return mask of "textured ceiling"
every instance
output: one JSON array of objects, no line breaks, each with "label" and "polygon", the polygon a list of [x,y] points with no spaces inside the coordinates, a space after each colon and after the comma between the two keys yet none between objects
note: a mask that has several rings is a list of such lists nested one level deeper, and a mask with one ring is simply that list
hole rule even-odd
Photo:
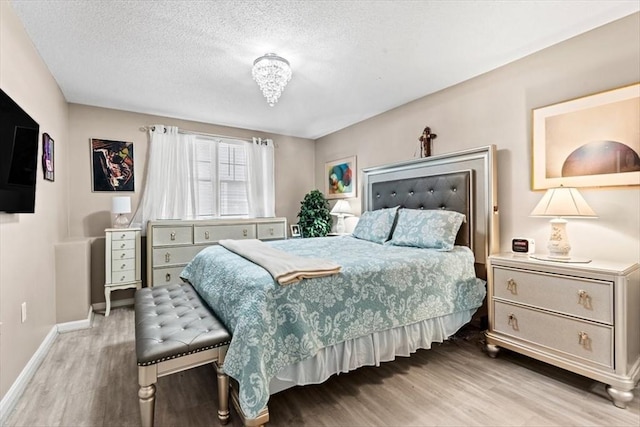
[{"label": "textured ceiling", "polygon": [[[639,0],[503,1],[476,0],[454,1],[419,0],[411,1],[180,1],[10,0],[32,40],[69,102],[139,112],[315,139],[408,102],[483,73],[578,34],[640,10]],[[293,77],[276,106],[269,107],[251,76],[253,59],[271,51],[290,60]]]}]

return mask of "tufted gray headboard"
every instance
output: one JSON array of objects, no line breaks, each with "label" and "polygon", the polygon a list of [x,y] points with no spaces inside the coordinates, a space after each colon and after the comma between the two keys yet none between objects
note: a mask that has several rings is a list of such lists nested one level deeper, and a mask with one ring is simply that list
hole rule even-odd
[{"label": "tufted gray headboard", "polygon": [[469,246],[475,254],[477,271],[483,272],[489,255],[499,252],[499,239],[496,170],[496,149],[494,145],[434,156],[388,165],[367,168],[362,171],[363,192],[362,211],[398,206],[410,208],[438,209],[443,208],[458,211],[467,215],[467,220],[458,234],[457,244]]},{"label": "tufted gray headboard", "polygon": [[372,206],[373,210],[398,206],[411,209],[445,209],[460,212],[466,216],[466,220],[462,225],[457,235],[456,244],[473,248],[473,238],[470,226],[473,222],[472,199],[473,201],[472,170],[455,172],[378,182],[372,184],[371,188]]}]

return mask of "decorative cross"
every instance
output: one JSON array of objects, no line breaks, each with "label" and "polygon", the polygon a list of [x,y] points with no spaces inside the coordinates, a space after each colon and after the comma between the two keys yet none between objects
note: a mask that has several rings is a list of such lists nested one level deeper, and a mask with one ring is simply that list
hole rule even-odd
[{"label": "decorative cross", "polygon": [[432,134],[430,127],[425,127],[422,134],[419,139],[421,146],[421,157],[427,157],[431,156],[432,152],[432,140],[438,136],[436,134]]}]

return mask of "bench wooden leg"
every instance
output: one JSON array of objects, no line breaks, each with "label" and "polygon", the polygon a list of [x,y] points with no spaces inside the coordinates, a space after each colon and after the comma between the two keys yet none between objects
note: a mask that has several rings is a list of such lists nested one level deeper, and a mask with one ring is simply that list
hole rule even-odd
[{"label": "bench wooden leg", "polygon": [[218,417],[221,424],[227,424],[229,419],[230,414],[229,409],[229,378],[227,374],[225,374],[217,362],[213,362],[215,367],[217,375],[218,397]]},{"label": "bench wooden leg", "polygon": [[155,396],[156,392],[157,372],[157,365],[153,365],[149,366],[138,366],[138,376],[139,388],[138,393],[141,418],[141,423],[143,427],[153,427],[154,423]]}]

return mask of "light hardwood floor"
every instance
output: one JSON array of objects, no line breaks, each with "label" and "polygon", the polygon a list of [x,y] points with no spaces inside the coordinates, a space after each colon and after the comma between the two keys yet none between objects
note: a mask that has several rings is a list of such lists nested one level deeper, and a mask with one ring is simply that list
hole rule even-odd
[{"label": "light hardwood floor", "polygon": [[[364,367],[354,372],[333,377],[323,384],[289,389],[270,398],[271,426],[416,426],[439,425],[520,426],[565,425],[640,426],[640,398],[636,387],[635,398],[626,410],[614,407],[606,395],[604,385],[516,354],[503,350],[497,359],[491,359],[481,351],[481,331],[467,326],[454,339],[378,367]],[[59,336],[7,421],[8,426],[140,426],[137,395],[137,374],[134,343],[134,316],[132,308],[116,308],[108,318],[97,313],[92,329],[67,333]],[[209,365],[159,379],[156,408],[156,426],[219,426],[216,414],[216,383],[213,369]],[[239,427],[240,423],[232,410],[230,426]]]}]

